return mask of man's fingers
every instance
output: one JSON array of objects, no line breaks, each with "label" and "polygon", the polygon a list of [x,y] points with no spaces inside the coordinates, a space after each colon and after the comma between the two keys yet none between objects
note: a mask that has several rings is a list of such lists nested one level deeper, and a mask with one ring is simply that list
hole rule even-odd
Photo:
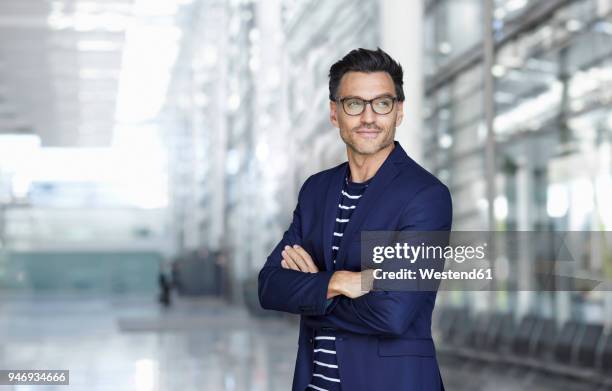
[{"label": "man's fingers", "polygon": [[298,245],[294,245],[294,247],[295,251],[300,255],[306,264],[309,272],[314,273],[318,272],[318,269],[311,257],[302,247]]},{"label": "man's fingers", "polygon": [[308,272],[310,271],[308,266],[306,262],[298,252],[293,248],[289,246],[285,246],[285,252],[287,256],[292,262],[298,266],[299,270],[300,271],[304,272]]},{"label": "man's fingers", "polygon": [[281,253],[283,257],[281,264],[284,268],[288,268],[294,270],[311,273],[315,273],[319,271],[311,256],[299,245],[292,246],[285,246],[284,250]]},{"label": "man's fingers", "polygon": [[288,268],[293,270],[300,271],[301,271],[297,264],[294,261],[285,250],[283,252],[282,250],[283,261],[287,264]]}]

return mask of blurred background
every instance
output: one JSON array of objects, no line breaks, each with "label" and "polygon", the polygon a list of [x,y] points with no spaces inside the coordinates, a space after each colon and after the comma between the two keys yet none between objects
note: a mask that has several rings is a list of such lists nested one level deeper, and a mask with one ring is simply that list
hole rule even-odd
[{"label": "blurred background", "polygon": [[[608,0],[168,0],[0,0],[0,369],[70,369],[70,390],[289,390],[297,346],[297,318],[259,310],[255,277],[289,223],[299,188],[307,176],[345,160],[345,147],[328,119],[328,73],[330,65],[355,47],[382,48],[400,61],[405,71],[406,117],[396,136],[410,155],[449,186],[454,200],[454,230],[612,231],[612,2]],[[436,341],[446,390],[605,390],[612,372],[612,294],[604,289],[590,292],[510,292],[440,292],[434,316]],[[610,250],[604,247],[577,262],[578,275],[599,280],[612,277]],[[4,389],[29,390],[30,386],[0,386]]]}]

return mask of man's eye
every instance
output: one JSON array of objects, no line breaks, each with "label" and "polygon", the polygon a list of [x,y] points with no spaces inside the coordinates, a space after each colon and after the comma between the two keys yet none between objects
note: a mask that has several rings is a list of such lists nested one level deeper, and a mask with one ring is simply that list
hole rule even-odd
[{"label": "man's eye", "polygon": [[360,101],[356,100],[349,100],[347,103],[348,107],[351,108],[357,108],[361,106],[363,104]]},{"label": "man's eye", "polygon": [[376,104],[379,107],[383,108],[387,108],[391,106],[391,100],[383,100],[376,102]]}]

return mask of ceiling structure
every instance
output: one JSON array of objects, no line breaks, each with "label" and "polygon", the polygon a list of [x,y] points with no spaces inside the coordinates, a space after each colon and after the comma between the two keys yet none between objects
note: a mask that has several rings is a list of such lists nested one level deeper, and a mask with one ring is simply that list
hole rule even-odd
[{"label": "ceiling structure", "polygon": [[133,123],[151,120],[161,105],[181,35],[180,30],[176,25],[177,14],[181,6],[191,4],[192,0],[169,1],[159,0],[110,0],[104,1],[70,0],[1,0],[0,5],[0,134],[35,134],[40,137],[42,146],[73,147],[105,147],[111,144],[114,130],[121,113],[138,113],[143,115],[128,115],[127,120]]},{"label": "ceiling structure", "polygon": [[42,146],[106,146],[111,142],[126,28],[132,11],[132,0],[115,0],[106,2],[29,0],[3,0],[0,4],[0,133],[33,133],[41,136]]}]

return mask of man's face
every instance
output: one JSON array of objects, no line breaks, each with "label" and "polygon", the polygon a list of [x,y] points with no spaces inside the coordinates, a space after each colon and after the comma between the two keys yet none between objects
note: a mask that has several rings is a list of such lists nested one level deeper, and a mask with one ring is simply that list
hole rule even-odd
[{"label": "man's face", "polygon": [[372,155],[394,143],[395,129],[401,123],[403,116],[403,102],[395,102],[394,108],[390,113],[382,115],[374,112],[370,104],[366,104],[364,111],[360,114],[352,116],[347,114],[338,100],[349,97],[354,97],[369,100],[384,96],[395,97],[395,87],[391,76],[386,72],[365,73],[361,72],[348,72],[341,79],[337,94],[338,102],[330,102],[330,120],[335,127],[339,128],[341,137],[347,146],[356,153],[364,155]]}]

